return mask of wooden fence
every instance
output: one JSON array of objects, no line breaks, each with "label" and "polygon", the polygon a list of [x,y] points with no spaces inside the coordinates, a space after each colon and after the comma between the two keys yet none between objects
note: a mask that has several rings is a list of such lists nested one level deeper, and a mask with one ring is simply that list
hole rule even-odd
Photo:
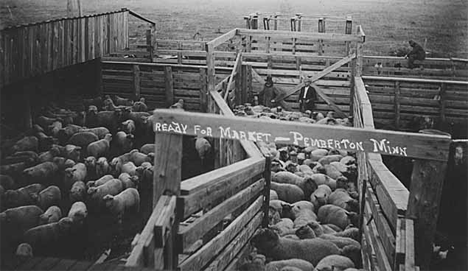
[{"label": "wooden fence", "polygon": [[362,76],[366,85],[366,89],[369,93],[369,98],[373,105],[374,119],[378,127],[394,127],[397,129],[406,130],[410,128],[410,124],[416,116],[427,116],[441,123],[454,123],[461,126],[468,119],[468,100],[467,81],[440,80],[434,79],[420,79],[400,77]]},{"label": "wooden fence", "polygon": [[[154,198],[155,209],[143,231],[134,240],[132,253],[127,262],[126,266],[148,266],[156,269],[169,268],[183,270],[233,270],[237,263],[236,255],[248,249],[248,243],[255,231],[264,221],[265,214],[264,198],[269,192],[269,170],[267,161],[252,142],[245,141],[235,142],[240,148],[226,152],[228,158],[220,158],[218,165],[223,166],[211,172],[180,182],[180,166],[182,150],[174,151],[174,147],[181,148],[180,135],[172,135],[157,133],[156,138],[157,152],[169,154],[164,158],[167,163],[156,163],[155,172],[167,172],[164,176],[154,175]],[[224,115],[233,114],[218,92],[210,92],[209,110]],[[228,150],[235,147],[232,140],[225,140],[219,145]],[[222,226],[224,218],[232,215],[235,219],[227,226]],[[174,196],[161,195],[163,191],[171,191]],[[176,209],[178,216],[173,216]]]},{"label": "wooden fence", "polygon": [[[445,174],[446,162],[441,162],[416,160],[411,179],[410,192],[388,169],[383,163],[380,154],[370,153],[358,153],[360,198],[361,210],[364,215],[362,221],[364,258],[363,262],[367,270],[420,270],[416,263],[423,268],[428,268],[432,252],[431,248],[436,226],[443,183]],[[374,130],[373,109],[374,105],[369,98],[362,78],[354,77],[353,113],[355,126]]]}]

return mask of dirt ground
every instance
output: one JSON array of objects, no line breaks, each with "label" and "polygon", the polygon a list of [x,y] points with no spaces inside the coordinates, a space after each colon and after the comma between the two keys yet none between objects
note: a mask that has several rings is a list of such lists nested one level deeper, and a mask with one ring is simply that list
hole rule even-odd
[{"label": "dirt ground", "polygon": [[[426,43],[426,49],[435,57],[457,57],[468,58],[468,0],[414,0],[410,1],[402,0],[326,0],[171,0],[102,0],[98,1],[82,0],[84,14],[88,14],[116,10],[125,7],[141,14],[157,22],[157,30],[160,38],[181,39],[191,39],[198,30],[204,40],[209,40],[219,35],[218,29],[223,32],[245,25],[243,17],[253,12],[267,13],[278,12],[291,15],[298,12],[304,15],[317,16],[353,16],[353,32],[358,24],[362,25],[366,34],[365,55],[388,55],[400,48],[409,46],[407,42],[411,38],[422,44]],[[46,20],[66,16],[67,0],[0,0],[0,28],[8,26]],[[306,27],[305,31],[316,31],[316,24]]]}]

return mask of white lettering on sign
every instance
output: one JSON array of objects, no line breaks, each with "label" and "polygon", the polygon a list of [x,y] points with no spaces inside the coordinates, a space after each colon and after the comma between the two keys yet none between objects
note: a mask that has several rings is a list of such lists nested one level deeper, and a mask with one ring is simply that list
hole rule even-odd
[{"label": "white lettering on sign", "polygon": [[388,139],[382,139],[379,143],[379,141],[374,139],[370,139],[370,140],[373,144],[373,152],[381,152],[389,154],[394,154],[403,156],[407,156],[406,152],[407,148],[406,147],[392,146],[390,145],[390,141],[386,140]]},{"label": "white lettering on sign", "polygon": [[214,136],[212,134],[212,128],[210,127],[203,128],[199,125],[194,125],[194,132],[196,135],[200,135],[210,137]]},{"label": "white lettering on sign", "polygon": [[267,133],[263,133],[250,131],[239,131],[232,129],[230,128],[232,127],[227,127],[219,126],[220,136],[220,138],[234,139],[243,140],[248,140],[258,142],[269,142],[270,140],[271,134]]},{"label": "white lettering on sign", "polygon": [[291,144],[298,145],[307,147],[311,146],[314,147],[323,148],[346,149],[360,151],[364,151],[363,146],[363,142],[352,142],[347,139],[342,139],[341,141],[332,139],[326,139],[328,140],[320,139],[315,139],[308,137],[304,137],[301,133],[297,132],[291,131],[293,138],[293,143]]},{"label": "white lettering on sign", "polygon": [[156,122],[154,127],[154,131],[159,132],[163,131],[164,132],[170,132],[182,134],[186,134],[188,126],[183,124],[178,124],[180,123],[173,122],[169,124],[168,123],[164,123]]}]

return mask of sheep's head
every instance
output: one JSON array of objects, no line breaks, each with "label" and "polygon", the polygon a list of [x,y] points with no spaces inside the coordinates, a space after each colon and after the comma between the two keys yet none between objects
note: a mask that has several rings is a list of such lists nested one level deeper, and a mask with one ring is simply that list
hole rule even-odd
[{"label": "sheep's head", "polygon": [[259,229],[254,235],[251,240],[251,244],[261,251],[266,251],[277,245],[279,238],[278,234],[272,229],[268,228],[263,228],[265,229]]},{"label": "sheep's head", "polygon": [[311,238],[315,238],[316,236],[315,232],[307,225],[303,225],[305,226],[302,226],[296,230],[295,234],[301,239]]}]

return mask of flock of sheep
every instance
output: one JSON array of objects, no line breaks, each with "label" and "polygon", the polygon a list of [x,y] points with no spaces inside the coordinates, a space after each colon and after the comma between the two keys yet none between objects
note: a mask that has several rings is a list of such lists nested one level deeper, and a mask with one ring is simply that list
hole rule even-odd
[{"label": "flock of sheep", "polygon": [[[138,215],[143,203],[150,200],[151,193],[155,145],[152,124],[152,115],[145,104],[144,99],[134,102],[117,96],[112,98],[108,96],[83,101],[86,111],[76,112],[51,104],[43,108],[40,115],[34,118],[32,129],[17,139],[2,142],[2,162],[0,168],[0,187],[1,211],[0,216],[2,255],[11,255],[15,254],[25,256],[39,255],[44,256],[54,256],[64,249],[63,243],[73,246],[69,241],[74,236],[80,236],[86,239],[93,239],[97,230],[90,225],[102,223],[104,218],[108,219],[106,225],[118,225],[123,228],[122,221],[130,215]],[[183,108],[183,101],[179,101],[172,108]],[[97,220],[101,219],[99,223],[92,223],[92,219]]]},{"label": "flock of sheep", "polygon": [[[311,147],[301,148],[291,145],[281,146],[263,143],[272,156],[272,177],[270,194],[269,227],[260,229],[254,234],[251,243],[255,249],[238,269],[243,270],[280,270],[284,271],[301,270],[305,271],[346,270],[350,271],[361,266],[361,257],[360,232],[358,228],[359,212],[357,185],[357,163],[354,154],[341,150]],[[261,106],[239,106],[234,110],[237,115],[255,118],[276,119],[333,125],[350,125],[350,119],[334,119],[332,111],[325,116],[320,113],[307,113],[289,112]]]}]

